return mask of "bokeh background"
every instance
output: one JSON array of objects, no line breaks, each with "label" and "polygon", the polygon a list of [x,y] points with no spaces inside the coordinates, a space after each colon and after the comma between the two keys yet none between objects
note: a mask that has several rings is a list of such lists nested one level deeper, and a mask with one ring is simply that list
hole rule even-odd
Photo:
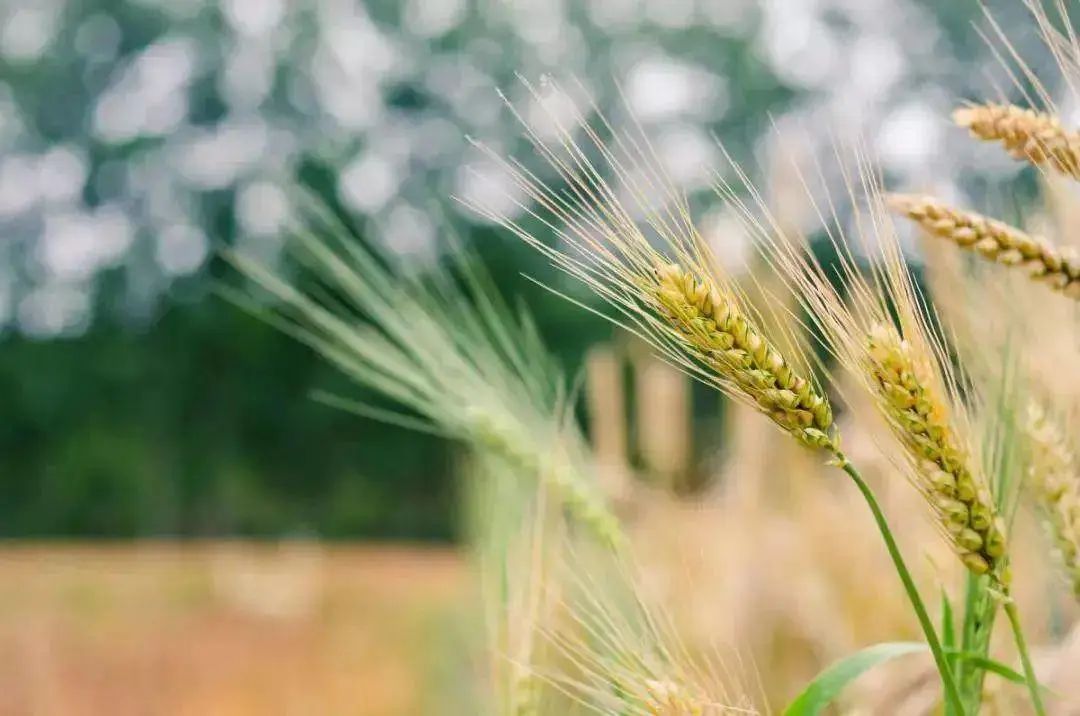
[{"label": "bokeh background", "polygon": [[[692,197],[705,231],[729,236],[737,224],[712,199],[708,169],[723,167],[717,136],[804,230],[814,232],[813,217],[792,196],[781,158],[826,156],[837,136],[861,136],[879,157],[890,183],[958,198],[1013,176],[1020,166],[958,140],[947,114],[963,98],[988,96],[1009,84],[975,29],[986,26],[978,2],[934,0],[5,0],[0,3],[0,535],[10,540],[0,548],[0,713],[101,713],[108,704],[131,702],[132,713],[354,713],[367,696],[348,685],[363,672],[401,692],[370,713],[407,713],[418,708],[409,670],[387,676],[373,667],[371,621],[419,630],[433,605],[389,609],[419,572],[452,590],[456,522],[455,453],[450,445],[333,410],[309,399],[313,389],[353,391],[313,355],[218,297],[215,288],[234,279],[216,251],[233,245],[275,262],[290,215],[289,193],[298,181],[351,218],[363,235],[421,268],[439,260],[449,230],[477,248],[507,295],[524,297],[569,374],[590,373],[598,401],[606,381],[628,388],[613,405],[628,414],[629,430],[593,425],[598,441],[642,472],[663,472],[685,491],[708,485],[716,455],[723,452],[723,407],[691,388],[667,410],[695,415],[690,439],[675,445],[650,435],[649,411],[633,416],[638,384],[611,366],[636,355],[607,324],[538,288],[523,273],[565,287],[536,254],[459,207],[451,196],[497,203],[499,170],[468,145],[468,136],[513,153],[523,140],[498,91],[528,115],[538,109],[515,74],[541,85],[546,74],[593,97],[617,124],[633,112],[676,181]],[[1045,60],[1020,2],[986,2],[1037,71]],[[324,703],[307,693],[261,702],[251,693],[298,679],[323,686]],[[70,701],[51,693],[61,681],[76,691]],[[181,683],[206,686],[186,702]],[[796,144],[777,138],[791,127],[801,130]],[[378,547],[392,541],[436,547]]]}]

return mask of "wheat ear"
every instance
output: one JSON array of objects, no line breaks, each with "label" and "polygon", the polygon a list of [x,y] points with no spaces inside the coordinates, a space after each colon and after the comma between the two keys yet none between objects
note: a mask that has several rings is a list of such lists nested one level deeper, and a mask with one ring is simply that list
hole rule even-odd
[{"label": "wheat ear", "polygon": [[976,477],[970,466],[970,458],[950,426],[947,404],[934,388],[933,369],[891,325],[878,324],[867,337],[869,365],[878,399],[901,442],[917,461],[917,486],[927,498],[945,534],[967,568],[977,574],[994,574],[1001,582],[1007,582],[1004,560],[1006,549],[1004,523],[996,514],[995,504],[988,490]]},{"label": "wheat ear", "polygon": [[1029,405],[1027,429],[1032,448],[1028,473],[1030,489],[1041,509],[1046,526],[1055,544],[1071,588],[1076,596],[1080,599],[1080,465],[1061,428],[1037,403]]},{"label": "wheat ear", "polygon": [[1051,114],[1011,105],[990,103],[963,107],[953,112],[953,119],[956,124],[969,130],[973,136],[987,142],[1000,142],[1012,158],[1027,161],[1038,166],[1049,165],[1057,172],[1080,180],[1080,133],[1065,129],[1058,118]]},{"label": "wheat ear", "polygon": [[783,356],[744,314],[714,286],[675,264],[670,264],[658,270],[653,295],[666,319],[698,357],[717,375],[733,384],[779,426],[808,446],[837,450],[835,439],[829,434],[834,420],[828,400],[818,392],[811,381],[797,373]]},{"label": "wheat ear", "polygon": [[974,251],[987,258],[1003,265],[1022,268],[1033,279],[1041,282],[1075,300],[1080,300],[1080,258],[1071,249],[1058,249],[1045,238],[1031,235],[1007,224],[976,213],[955,209],[933,198],[899,194],[892,194],[887,197],[889,208],[913,220],[932,235],[952,242],[962,248]]}]

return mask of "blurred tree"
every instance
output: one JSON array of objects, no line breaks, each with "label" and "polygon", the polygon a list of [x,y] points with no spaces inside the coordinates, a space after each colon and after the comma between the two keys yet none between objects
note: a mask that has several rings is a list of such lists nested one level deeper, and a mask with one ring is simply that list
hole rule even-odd
[{"label": "blurred tree", "polygon": [[[923,117],[908,105],[931,83],[943,83],[942,56],[977,56],[959,29],[978,12],[976,4],[878,1],[786,5],[782,2],[493,3],[482,0],[334,2],[330,0],[6,0],[0,14],[0,327],[0,536],[269,535],[296,532],[324,535],[445,538],[452,533],[451,447],[332,410],[308,399],[311,389],[353,390],[300,346],[214,297],[209,289],[224,269],[211,259],[215,245],[239,245],[273,259],[288,211],[282,188],[299,177],[395,251],[429,258],[442,225],[453,225],[485,259],[503,292],[526,303],[564,364],[577,367],[587,345],[610,334],[611,327],[521,277],[524,272],[574,292],[530,249],[470,217],[434,215],[430,202],[475,189],[468,177],[492,170],[470,154],[462,136],[469,132],[512,151],[524,141],[494,93],[501,86],[528,111],[530,104],[513,71],[535,78],[548,71],[582,78],[616,122],[623,116],[613,77],[703,213],[716,203],[694,162],[719,159],[708,133],[721,135],[740,161],[767,147],[768,116],[793,116],[818,127],[821,106],[873,108],[866,119]],[[893,55],[906,28],[918,28],[918,51],[936,60],[921,65]]]}]

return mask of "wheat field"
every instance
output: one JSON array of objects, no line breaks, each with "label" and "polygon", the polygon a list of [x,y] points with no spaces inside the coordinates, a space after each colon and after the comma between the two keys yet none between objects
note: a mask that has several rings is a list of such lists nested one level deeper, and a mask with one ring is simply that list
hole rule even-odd
[{"label": "wheat field", "polygon": [[423,685],[433,681],[433,654],[452,637],[446,623],[465,589],[461,556],[447,549],[406,546],[346,546],[209,542],[190,544],[144,543],[105,545],[50,544],[4,545],[0,552],[0,712],[8,716],[184,715],[235,716],[262,714],[356,714],[392,716],[430,712]]}]

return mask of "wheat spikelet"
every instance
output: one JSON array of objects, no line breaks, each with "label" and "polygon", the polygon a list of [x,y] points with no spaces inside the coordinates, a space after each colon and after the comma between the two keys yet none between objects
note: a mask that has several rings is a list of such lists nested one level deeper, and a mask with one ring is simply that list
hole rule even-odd
[{"label": "wheat spikelet", "polygon": [[1004,223],[976,213],[954,209],[933,198],[894,194],[887,198],[891,209],[910,218],[932,235],[952,242],[962,248],[974,251],[1000,264],[1023,268],[1032,279],[1039,281],[1075,300],[1080,300],[1080,259],[1071,249],[1058,249],[1044,238],[1030,235]]},{"label": "wheat spikelet", "polygon": [[1011,105],[989,103],[960,108],[953,113],[953,119],[956,124],[969,130],[972,135],[984,141],[1000,142],[1013,158],[1027,161],[1039,166],[1048,165],[1058,172],[1076,179],[1080,179],[1080,134],[1065,129],[1058,118],[1051,114]]},{"label": "wheat spikelet", "polygon": [[1080,465],[1061,428],[1039,405],[1033,402],[1029,406],[1027,429],[1032,451],[1028,474],[1030,487],[1042,511],[1047,528],[1054,542],[1070,586],[1076,596],[1080,599]]},{"label": "wheat spikelet", "polygon": [[990,494],[973,473],[967,452],[954,434],[950,424],[947,404],[934,387],[933,369],[891,325],[878,324],[867,337],[869,365],[877,391],[877,398],[904,447],[912,454],[918,467],[918,487],[928,499],[940,525],[968,569],[977,574],[993,574],[1004,581],[1005,534],[1003,521],[997,516],[994,502]]},{"label": "wheat spikelet", "polygon": [[744,314],[718,290],[675,264],[669,264],[658,271],[655,298],[672,326],[710,369],[739,388],[768,416],[782,428],[808,446],[834,450],[838,447],[829,432],[833,423],[832,411],[826,398],[817,391],[811,381],[799,375]]}]

